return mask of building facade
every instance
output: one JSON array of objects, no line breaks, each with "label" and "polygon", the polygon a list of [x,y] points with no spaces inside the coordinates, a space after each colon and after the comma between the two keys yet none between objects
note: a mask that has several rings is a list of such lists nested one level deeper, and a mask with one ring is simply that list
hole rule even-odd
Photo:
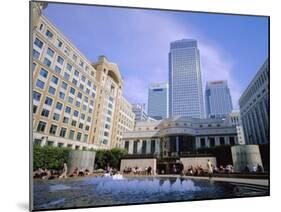
[{"label": "building facade", "polygon": [[[94,65],[42,14],[40,3],[32,4],[32,48],[31,52],[32,56],[32,108],[33,116],[32,118],[33,142],[42,145],[49,145],[79,149],[99,148],[108,149],[120,145],[120,131],[133,129],[134,122],[133,115],[128,102],[124,103],[124,99],[122,95],[123,81],[117,65],[110,62],[102,55]],[[126,125],[124,126],[123,114],[120,112],[126,103]]]},{"label": "building facade", "polygon": [[238,144],[243,145],[245,144],[244,130],[243,129],[242,122],[240,114],[240,111],[232,111],[231,114],[230,112],[226,118],[226,121],[228,121],[230,125],[234,126],[235,127],[236,127],[238,142]]},{"label": "building facade", "polygon": [[228,89],[227,81],[225,80],[220,80],[218,81],[208,81],[206,84],[205,95],[205,99],[206,117],[209,118],[224,118],[231,112],[233,108],[232,101],[229,88]]},{"label": "building facade", "polygon": [[196,40],[188,39],[184,39],[175,41],[170,44],[169,61],[169,117],[179,116],[183,116],[197,118],[204,118],[204,108],[203,101],[202,84],[200,62],[200,55]]},{"label": "building facade", "polygon": [[264,144],[269,143],[269,82],[269,69],[268,58],[266,60],[250,83],[239,99],[239,103],[242,122],[245,138],[246,144]]},{"label": "building facade", "polygon": [[222,145],[234,145],[238,144],[237,132],[235,126],[231,125],[228,121],[220,119],[198,119],[187,117],[175,117],[162,120],[146,121],[137,121],[134,130],[129,132],[124,133],[123,139],[124,143],[124,147],[128,150],[128,154],[135,155],[153,155],[163,159],[168,158],[175,158],[187,156],[196,153],[196,150],[202,148],[207,148]]},{"label": "building facade", "polygon": [[147,120],[148,118],[148,116],[145,110],[145,104],[132,104],[132,110],[135,115],[135,119],[136,121],[139,120],[137,121],[143,120]]},{"label": "building facade", "polygon": [[168,106],[169,102],[168,95],[169,91],[168,90],[168,84],[166,83],[160,83],[162,84],[156,83],[158,84],[153,84],[149,87],[148,96],[148,116],[155,119],[159,120],[161,119],[168,118],[169,114]]}]

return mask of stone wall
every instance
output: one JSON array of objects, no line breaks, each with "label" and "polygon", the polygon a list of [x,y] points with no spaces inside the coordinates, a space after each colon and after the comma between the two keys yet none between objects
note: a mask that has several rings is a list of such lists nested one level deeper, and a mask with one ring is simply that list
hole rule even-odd
[{"label": "stone wall", "polygon": [[186,158],[180,158],[180,160],[183,164],[184,166],[184,170],[187,170],[189,166],[193,165],[192,166],[194,167],[198,165],[202,165],[200,166],[204,169],[207,169],[207,164],[209,159],[213,165],[213,166],[217,166],[216,159],[215,157],[188,157]]},{"label": "stone wall", "polygon": [[262,162],[260,153],[258,145],[239,145],[231,147],[233,162],[234,171],[241,172],[239,171],[244,171],[247,165],[248,165],[249,168],[251,172],[253,167],[253,166],[257,166],[257,164],[260,164],[262,167]]},{"label": "stone wall", "polygon": [[156,159],[154,158],[150,158],[152,159],[122,159],[121,161],[120,170],[122,173],[126,166],[131,168],[136,167],[142,168],[143,170],[147,167],[151,166],[154,173],[156,169]]},{"label": "stone wall", "polygon": [[72,172],[77,166],[78,170],[83,169],[83,170],[87,169],[91,172],[92,172],[94,167],[95,157],[96,152],[92,151],[81,151],[77,150],[79,151],[72,151],[70,152],[67,164],[68,168],[68,173],[72,173]]}]

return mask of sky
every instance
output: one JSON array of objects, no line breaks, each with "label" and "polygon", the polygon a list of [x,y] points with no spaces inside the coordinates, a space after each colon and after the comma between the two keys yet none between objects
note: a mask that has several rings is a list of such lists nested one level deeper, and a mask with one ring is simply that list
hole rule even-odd
[{"label": "sky", "polygon": [[213,80],[227,80],[231,93],[234,109],[239,109],[239,98],[268,56],[268,21],[267,17],[228,15],[203,13],[150,10],[105,7],[49,3],[44,13],[53,24],[92,62],[96,62],[99,55],[105,55],[108,60],[117,64],[124,80],[123,95],[132,103],[147,103],[148,97],[148,88],[151,83],[157,83],[168,82],[168,55],[171,41],[187,38],[196,39],[200,51],[201,71],[204,93],[206,81]]}]

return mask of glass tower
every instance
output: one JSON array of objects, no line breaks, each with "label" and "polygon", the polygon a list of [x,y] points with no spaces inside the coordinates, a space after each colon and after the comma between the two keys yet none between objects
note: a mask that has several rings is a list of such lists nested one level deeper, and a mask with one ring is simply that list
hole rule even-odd
[{"label": "glass tower", "polygon": [[200,57],[199,50],[197,46],[197,41],[192,39],[184,39],[175,41],[170,44],[169,61],[169,117],[180,116],[184,116],[196,118],[204,118],[204,109],[202,87],[201,73],[200,62]]},{"label": "glass tower", "polygon": [[219,81],[211,81],[207,82],[206,87],[205,94],[206,114],[207,118],[225,118],[232,110],[233,109],[231,97],[229,87],[228,89],[227,81],[225,80],[221,80]]},{"label": "glass tower", "polygon": [[157,84],[159,83],[155,84],[153,84],[149,87],[148,102],[148,116],[157,120],[163,119],[168,117],[168,84],[166,83]]}]

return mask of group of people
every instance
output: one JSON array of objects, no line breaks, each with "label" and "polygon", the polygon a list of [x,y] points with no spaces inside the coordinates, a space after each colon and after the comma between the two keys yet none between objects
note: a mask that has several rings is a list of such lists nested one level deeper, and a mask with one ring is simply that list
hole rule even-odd
[{"label": "group of people", "polygon": [[144,169],[140,167],[134,166],[136,167],[125,167],[123,171],[124,174],[128,174],[133,173],[135,175],[152,175],[153,173],[152,167],[150,166],[144,168]]},{"label": "group of people", "polygon": [[69,175],[68,172],[68,168],[66,163],[63,164],[63,169],[60,171],[56,170],[52,170],[44,169],[40,168],[34,171],[33,176],[34,178],[38,179],[49,180],[58,178],[59,179],[65,179],[69,177],[73,177],[84,176],[90,175],[90,171],[87,169],[83,170],[83,169],[78,170],[77,166]]},{"label": "group of people", "polygon": [[264,172],[263,167],[259,164],[251,166],[248,164],[247,164],[244,171],[247,172],[261,173]]}]

